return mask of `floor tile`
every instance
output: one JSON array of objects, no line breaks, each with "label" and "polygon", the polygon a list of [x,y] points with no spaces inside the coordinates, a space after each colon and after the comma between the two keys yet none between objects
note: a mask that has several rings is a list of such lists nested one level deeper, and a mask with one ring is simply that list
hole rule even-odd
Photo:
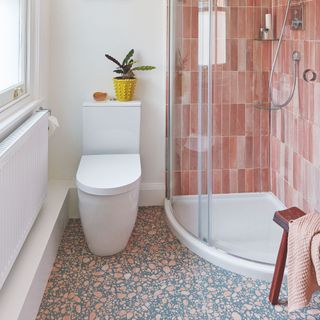
[{"label": "floor tile", "polygon": [[[87,319],[216,319],[235,319],[274,319],[278,320],[297,319],[320,319],[320,295],[315,296],[310,306],[289,316],[285,304],[274,307],[268,302],[269,286],[267,282],[253,280],[227,271],[213,265],[194,254],[178,241],[170,231],[167,225],[162,207],[147,207],[139,209],[137,222],[132,236],[127,247],[122,253],[109,257],[97,257],[91,254],[87,247],[79,220],[71,220],[66,229],[59,251],[39,312],[37,320],[52,319],[74,320]],[[282,288],[282,299],[286,300],[286,287]]]}]

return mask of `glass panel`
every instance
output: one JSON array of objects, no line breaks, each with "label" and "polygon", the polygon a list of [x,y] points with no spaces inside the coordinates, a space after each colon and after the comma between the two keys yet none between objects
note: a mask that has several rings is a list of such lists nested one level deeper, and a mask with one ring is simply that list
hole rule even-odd
[{"label": "glass panel", "polygon": [[0,0],[0,39],[1,43],[0,58],[0,94],[3,94],[7,91],[24,83],[25,79],[25,73],[24,69],[26,52],[25,48],[26,28],[25,21],[26,9],[24,0]]},{"label": "glass panel", "polygon": [[268,81],[271,64],[272,41],[259,41],[259,30],[264,25],[265,14],[272,12],[271,1],[258,1],[249,4],[244,1],[212,0],[187,1],[171,0],[171,64],[170,73],[171,87],[170,94],[171,188],[171,199],[175,217],[183,227],[202,241],[234,255],[247,259],[270,263],[274,263],[275,243],[277,230],[272,222],[272,214],[279,206],[270,195],[260,193],[269,190],[269,112],[253,107],[258,102],[268,101]]},{"label": "glass panel", "polygon": [[[175,216],[179,223],[188,231],[205,242],[209,240],[208,218],[209,220],[207,165],[209,151],[208,126],[208,67],[209,63],[208,56],[205,51],[205,46],[210,46],[204,39],[199,42],[199,36],[204,28],[208,28],[208,16],[199,22],[199,14],[206,11],[208,14],[208,1],[185,1],[171,0],[170,61],[170,127],[171,135],[170,139],[171,145],[171,198]],[[200,42],[203,48],[198,47]]]},{"label": "glass panel", "polygon": [[268,100],[268,81],[271,58],[271,49],[272,43],[267,41],[258,41],[260,27],[264,26],[265,13],[270,13],[272,9],[269,1],[256,1],[254,5],[249,5],[242,1],[230,1],[216,0],[215,7],[216,25],[214,39],[215,63],[213,69],[213,122],[212,139],[213,145],[212,160],[213,198],[213,224],[214,246],[234,255],[240,256],[252,260],[260,260],[259,248],[264,247],[264,256],[268,256],[267,250],[271,253],[273,249],[268,243],[268,233],[273,233],[266,227],[268,220],[261,222],[263,218],[269,219],[269,215],[264,215],[263,210],[266,209],[273,213],[272,204],[267,201],[257,213],[261,200],[255,192],[269,191],[269,111],[254,109],[255,102]]}]

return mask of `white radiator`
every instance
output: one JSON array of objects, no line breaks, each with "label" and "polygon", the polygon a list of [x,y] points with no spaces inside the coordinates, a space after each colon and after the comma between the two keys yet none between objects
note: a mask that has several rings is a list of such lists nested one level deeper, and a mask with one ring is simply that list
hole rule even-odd
[{"label": "white radiator", "polygon": [[45,111],[35,113],[29,118],[7,138],[0,145],[0,289],[1,289],[38,214],[40,210],[47,192],[48,170],[48,113]]}]

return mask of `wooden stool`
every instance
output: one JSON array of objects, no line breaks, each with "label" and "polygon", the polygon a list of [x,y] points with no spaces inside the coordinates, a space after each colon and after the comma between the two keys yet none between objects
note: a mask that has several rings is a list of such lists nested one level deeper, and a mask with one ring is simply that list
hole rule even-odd
[{"label": "wooden stool", "polygon": [[269,296],[269,300],[273,306],[274,305],[278,304],[278,300],[283,278],[284,273],[285,269],[287,254],[288,237],[289,227],[289,222],[293,220],[298,219],[306,214],[298,208],[294,207],[281,211],[277,211],[274,216],[273,221],[280,225],[284,229],[275,267],[273,278],[272,282]]}]

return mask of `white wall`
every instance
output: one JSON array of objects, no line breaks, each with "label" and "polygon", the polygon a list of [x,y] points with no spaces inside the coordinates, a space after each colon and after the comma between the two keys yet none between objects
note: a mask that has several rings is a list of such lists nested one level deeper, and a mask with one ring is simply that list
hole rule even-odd
[{"label": "white wall", "polygon": [[143,64],[151,64],[158,68],[154,71],[137,73],[138,85],[136,97],[143,102],[142,117],[141,149],[142,163],[142,181],[148,189],[164,185],[165,167],[165,64],[166,50],[165,46],[166,38],[166,0],[53,0],[51,4],[51,18],[52,24],[50,97],[49,102],[54,114],[59,118],[61,127],[50,143],[50,177],[56,179],[74,179],[81,154],[81,106],[84,101],[90,99],[93,91],[106,91],[113,95],[112,81],[114,66],[103,56],[107,52],[121,59],[133,47],[136,51],[136,58]]}]

